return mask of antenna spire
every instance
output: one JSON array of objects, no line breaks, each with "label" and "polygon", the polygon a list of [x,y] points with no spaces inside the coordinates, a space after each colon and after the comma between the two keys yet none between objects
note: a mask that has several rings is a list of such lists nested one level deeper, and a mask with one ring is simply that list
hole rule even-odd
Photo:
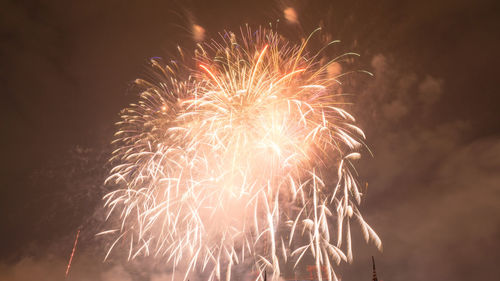
[{"label": "antenna spire", "polygon": [[373,272],[373,281],[378,281],[378,279],[376,274],[376,270],[374,258],[372,255]]}]

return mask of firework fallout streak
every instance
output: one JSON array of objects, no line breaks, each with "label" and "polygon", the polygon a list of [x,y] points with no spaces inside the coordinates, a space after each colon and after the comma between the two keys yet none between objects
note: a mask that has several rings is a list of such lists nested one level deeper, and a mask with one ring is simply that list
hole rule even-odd
[{"label": "firework fallout streak", "polygon": [[69,274],[70,269],[73,257],[77,246],[80,230],[81,229],[78,229],[74,243],[74,246],[71,253],[68,263],[65,275],[66,280],[67,279]]}]

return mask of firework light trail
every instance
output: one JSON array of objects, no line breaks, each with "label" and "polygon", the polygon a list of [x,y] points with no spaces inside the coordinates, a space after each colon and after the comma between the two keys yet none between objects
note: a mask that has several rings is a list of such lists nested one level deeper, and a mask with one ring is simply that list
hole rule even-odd
[{"label": "firework light trail", "polygon": [[264,271],[272,272],[272,280],[277,280],[285,262],[296,266],[308,256],[313,260],[318,279],[336,280],[333,264],[352,260],[350,225],[352,220],[359,222],[366,240],[373,240],[379,248],[381,243],[375,232],[363,219],[358,209],[362,196],[352,162],[358,158],[365,134],[354,124],[354,117],[343,108],[339,80],[347,73],[332,75],[328,69],[354,53],[347,53],[326,61],[322,52],[307,52],[309,38],[296,46],[271,30],[242,28],[239,35],[229,32],[222,34],[220,40],[199,45],[192,58],[179,51],[179,59],[166,64],[160,59],[151,59],[155,74],[148,81],[139,79],[135,81],[142,91],[139,101],[122,111],[115,142],[117,147],[111,160],[115,165],[107,182],[117,187],[104,198],[110,214],[121,220],[117,227],[103,233],[116,235],[107,255],[118,243],[127,245],[128,259],[145,256],[163,257],[174,269],[182,263],[187,276],[193,270],[207,271],[208,280],[230,280],[232,265],[250,262],[257,273],[256,280],[262,280]]},{"label": "firework light trail", "polygon": [[80,229],[78,229],[74,243],[74,244],[68,263],[67,268],[65,273],[65,277],[67,280],[71,266],[72,261],[76,250],[77,245],[80,232]]}]

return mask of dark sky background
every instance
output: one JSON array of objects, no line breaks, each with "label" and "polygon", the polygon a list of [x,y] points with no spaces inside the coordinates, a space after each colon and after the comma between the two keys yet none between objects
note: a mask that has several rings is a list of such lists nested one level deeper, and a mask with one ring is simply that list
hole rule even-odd
[{"label": "dark sky background", "polygon": [[[146,261],[125,262],[118,256],[103,264],[106,242],[95,237],[95,233],[104,229],[101,199],[106,190],[102,183],[109,169],[106,161],[119,111],[137,97],[131,86],[133,79],[147,76],[147,59],[155,56],[170,57],[178,44],[188,50],[194,45],[191,27],[194,23],[204,27],[208,39],[224,29],[233,30],[246,23],[256,26],[280,20],[279,29],[291,34],[300,28],[309,33],[322,21],[333,38],[342,40],[342,49],[360,53],[359,65],[375,74],[374,78],[364,78],[355,96],[353,110],[366,134],[374,159],[366,153],[359,166],[360,180],[370,184],[361,208],[366,220],[378,233],[384,244],[384,252],[378,252],[373,245],[366,245],[355,228],[353,265],[340,265],[339,272],[344,280],[371,280],[370,256],[375,254],[379,280],[498,280],[500,273],[500,166],[499,70],[500,64],[499,4],[494,1],[363,1],[140,1],[134,2],[101,0],[73,1],[0,1],[0,78],[2,98],[1,123],[0,280],[63,280],[67,262],[77,230],[82,230],[69,280],[127,281],[132,280],[165,281],[169,273],[148,265]],[[282,10],[292,6],[297,12],[299,24],[286,23]]]}]

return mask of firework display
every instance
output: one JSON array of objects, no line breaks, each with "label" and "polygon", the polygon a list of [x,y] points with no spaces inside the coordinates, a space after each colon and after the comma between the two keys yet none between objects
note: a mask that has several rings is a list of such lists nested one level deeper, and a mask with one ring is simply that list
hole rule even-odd
[{"label": "firework display", "polygon": [[232,280],[231,269],[235,264],[250,263],[259,281],[264,278],[264,270],[272,274],[271,279],[277,281],[285,264],[299,265],[306,257],[314,262],[317,279],[335,280],[334,264],[352,260],[350,225],[354,220],[360,225],[366,240],[372,239],[379,248],[381,243],[375,232],[364,220],[358,209],[362,196],[352,162],[360,157],[364,134],[355,124],[355,119],[346,110],[340,82],[345,73],[333,73],[344,58],[357,55],[350,52],[327,60],[322,52],[308,52],[308,38],[298,45],[288,41],[272,30],[242,28],[238,34],[225,31],[219,39],[198,45],[193,57],[180,51],[178,59],[166,63],[157,57],[151,60],[154,71],[150,79],[138,79],[135,84],[142,90],[138,102],[123,110],[114,142],[117,147],[110,161],[115,165],[106,182],[115,189],[104,197],[110,216],[119,219],[120,225],[102,233],[116,235],[107,254],[119,245],[126,245],[129,260],[143,255],[161,258],[174,268],[182,264],[186,276],[193,270],[206,271],[209,280]]}]

